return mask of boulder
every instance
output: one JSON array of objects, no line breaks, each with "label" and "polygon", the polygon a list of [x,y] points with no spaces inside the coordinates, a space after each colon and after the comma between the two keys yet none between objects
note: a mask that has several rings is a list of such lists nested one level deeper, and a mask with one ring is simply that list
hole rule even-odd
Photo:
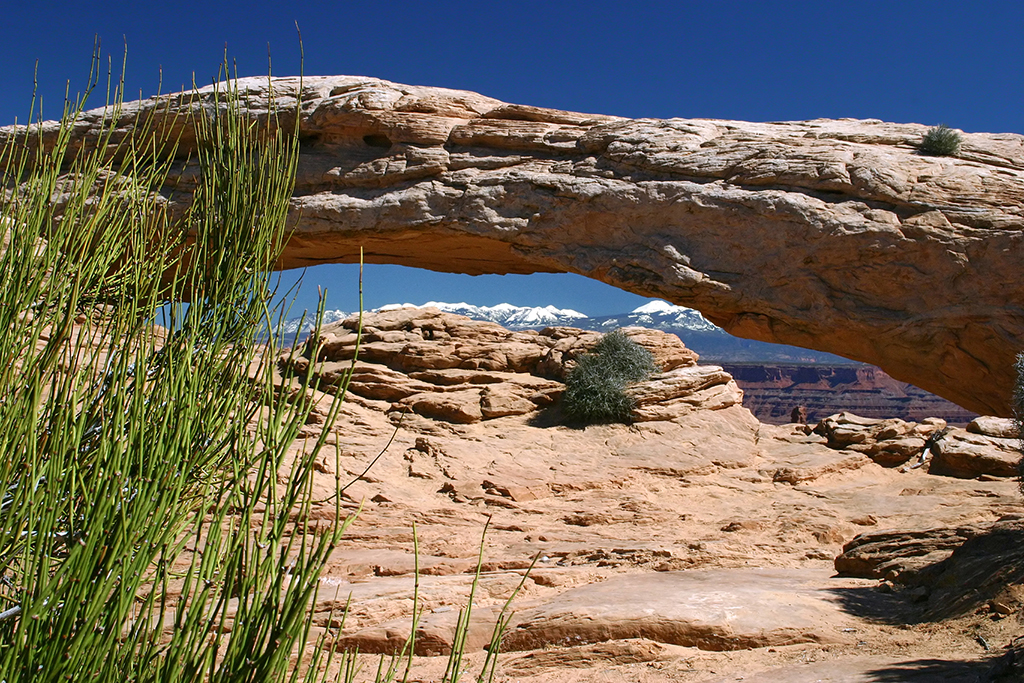
[{"label": "boulder", "polygon": [[661,371],[667,372],[680,368],[695,366],[699,359],[698,354],[685,346],[678,336],[651,329],[639,327],[628,327],[623,330],[628,337],[651,352]]},{"label": "boulder", "polygon": [[886,579],[902,589],[911,589],[923,605],[923,619],[938,620],[963,615],[983,605],[998,617],[1022,611],[1024,603],[1024,516],[1012,513],[994,522],[953,528],[936,528],[919,531],[880,531],[859,535],[844,547],[844,551],[834,562],[839,575]]},{"label": "boulder", "polygon": [[967,432],[993,437],[1011,439],[1018,437],[1018,430],[1016,424],[1012,419],[989,416],[979,416],[966,425]]},{"label": "boulder", "polygon": [[968,479],[975,478],[985,475],[999,477],[1014,477],[1018,475],[1018,464],[1021,458],[1019,442],[1016,438],[1003,438],[973,433],[963,429],[950,429],[930,447],[933,455],[929,469],[929,473]]},{"label": "boulder", "polygon": [[701,366],[693,365],[679,368],[653,376],[628,388],[629,394],[637,401],[631,417],[638,422],[664,420],[698,410],[717,410],[742,403],[742,393],[730,375],[717,366]]},{"label": "boulder", "polygon": [[828,447],[849,450],[865,454],[877,463],[887,467],[899,466],[916,456],[920,456],[929,445],[931,437],[947,426],[943,420],[928,419],[920,423],[908,422],[898,419],[880,420],[860,417],[851,413],[844,412],[826,418],[819,423],[814,431],[826,438]]},{"label": "boulder", "polygon": [[842,576],[896,580],[907,572],[935,564],[950,556],[975,530],[968,528],[935,528],[920,530],[881,530],[860,534],[843,546],[843,551],[834,561],[835,571]]}]

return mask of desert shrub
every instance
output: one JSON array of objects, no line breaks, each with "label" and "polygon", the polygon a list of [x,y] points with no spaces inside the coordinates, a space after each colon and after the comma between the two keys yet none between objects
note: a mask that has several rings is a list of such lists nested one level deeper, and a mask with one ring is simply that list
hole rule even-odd
[{"label": "desert shrub", "polygon": [[962,136],[959,131],[950,128],[943,123],[929,129],[918,146],[918,150],[923,154],[934,156],[955,156],[959,153],[962,141]]},{"label": "desert shrub", "polygon": [[603,422],[627,422],[635,405],[634,399],[627,393],[629,384],[644,380],[659,370],[652,354],[631,339],[619,329],[605,335],[594,348],[593,352],[579,357],[566,378],[566,385],[562,406],[563,414],[567,422],[575,424],[591,424]]}]

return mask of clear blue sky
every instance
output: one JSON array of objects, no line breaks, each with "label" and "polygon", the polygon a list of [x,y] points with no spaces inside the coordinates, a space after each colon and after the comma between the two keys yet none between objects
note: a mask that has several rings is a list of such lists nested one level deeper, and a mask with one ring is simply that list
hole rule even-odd
[{"label": "clear blue sky", "polygon": [[[164,92],[212,81],[226,49],[242,75],[266,75],[269,50],[275,75],[296,74],[300,64],[295,22],[302,31],[307,75],[348,74],[372,76],[400,82],[472,90],[510,102],[632,117],[705,117],[764,121],[851,117],[950,125],[971,132],[1024,132],[1024,2],[808,1],[537,2],[375,1],[295,3],[193,1],[76,3],[57,1],[44,6],[16,2],[2,13],[5,56],[0,74],[0,125],[25,120],[33,90],[33,72],[38,59],[39,90],[46,114],[59,115],[67,80],[73,92],[84,86],[95,35],[118,65],[126,42],[128,91],[153,95],[162,76]],[[467,300],[473,303],[555,304],[593,315],[621,312],[646,300],[573,275],[457,276],[386,266],[366,266],[366,306],[402,301]],[[307,272],[306,282],[329,287],[328,306],[350,310],[356,306],[354,266],[326,266]]]}]

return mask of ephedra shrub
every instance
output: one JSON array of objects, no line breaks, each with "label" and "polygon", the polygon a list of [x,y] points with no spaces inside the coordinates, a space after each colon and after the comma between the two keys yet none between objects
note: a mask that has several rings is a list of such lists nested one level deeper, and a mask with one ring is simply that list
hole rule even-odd
[{"label": "ephedra shrub", "polygon": [[[83,119],[84,102],[67,107],[61,124],[4,130],[0,136],[0,423],[0,681],[232,681],[313,680],[323,649],[303,661],[320,572],[346,524],[335,496],[333,519],[308,525],[312,469],[325,438],[298,450],[292,445],[312,406],[313,368],[287,393],[276,388],[273,370],[281,340],[262,336],[272,323],[270,272],[282,247],[297,155],[297,136],[270,117],[249,115],[231,80],[184,97],[183,113],[169,114],[156,102],[128,112],[116,100],[106,106],[98,133],[81,146],[70,135]],[[173,216],[157,189],[168,185],[172,172],[189,179],[194,200],[183,216]],[[198,142],[187,156],[174,136],[192,130]],[[169,306],[166,332],[156,334],[153,322]]]},{"label": "ephedra shrub", "polygon": [[628,422],[636,401],[626,391],[630,384],[644,380],[659,369],[651,353],[631,339],[622,330],[616,330],[603,336],[591,353],[579,357],[567,376],[562,410],[567,423],[583,425],[604,422]]},{"label": "ephedra shrub", "polygon": [[923,154],[931,156],[955,156],[959,154],[962,141],[962,136],[959,131],[950,128],[943,124],[928,129],[918,146],[919,151]]}]

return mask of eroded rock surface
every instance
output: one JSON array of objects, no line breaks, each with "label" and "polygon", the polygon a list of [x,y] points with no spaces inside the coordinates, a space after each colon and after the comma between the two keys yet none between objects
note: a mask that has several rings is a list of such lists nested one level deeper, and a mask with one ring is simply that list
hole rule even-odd
[{"label": "eroded rock surface", "polygon": [[824,436],[829,446],[838,449],[846,449],[866,454],[882,466],[901,466],[915,456],[921,456],[931,445],[933,436],[947,427],[944,421],[931,419],[920,424],[897,419],[880,420],[860,417],[849,413],[842,413],[823,419],[814,430]]},{"label": "eroded rock surface", "polygon": [[845,412],[824,419],[814,429],[814,433],[821,435],[829,447],[863,453],[879,464],[889,467],[902,466],[903,470],[925,466],[930,473],[967,479],[993,477],[1018,477],[1018,463],[1021,458],[1019,439],[1006,436],[1017,432],[1012,420],[982,416],[971,422],[966,429],[948,427],[942,419],[928,418],[919,423],[895,419],[884,420],[865,418]]},{"label": "eroded rock surface", "polygon": [[[505,642],[509,650],[532,650],[567,643],[578,644],[638,638],[714,651],[733,650],[811,642],[843,642],[843,631],[852,621],[830,600],[822,572],[783,570],[727,570],[685,571],[621,576],[565,592],[541,607],[519,612]],[[748,609],[756,603],[758,610]]]},{"label": "eroded rock surface", "polygon": [[[593,348],[601,334],[567,327],[552,327],[539,331],[510,332],[498,325],[432,309],[407,308],[363,315],[361,339],[359,334],[360,318],[353,317],[323,329],[320,340],[307,341],[307,349],[321,343],[315,371],[334,385],[342,383],[349,370],[353,370],[347,390],[364,399],[391,402],[390,412],[412,412],[427,418],[465,424],[514,415],[530,415],[557,402],[564,390],[563,381],[573,359]],[[626,328],[627,335],[651,352],[662,372],[630,388],[638,404],[632,416],[635,422],[666,420],[698,410],[718,410],[741,404],[742,394],[730,375],[717,366],[697,366],[698,356],[683,345],[675,335],[641,328]],[[312,350],[294,364],[294,370],[303,372],[311,361]],[[358,363],[352,365],[358,339]]]},{"label": "eroded rock surface", "polygon": [[[365,356],[352,382],[366,387],[365,395],[350,393],[335,424],[313,421],[303,429],[304,448],[327,429],[328,452],[319,464],[313,519],[332,519],[334,479],[353,482],[342,495],[345,508],[362,510],[340,544],[323,579],[314,617],[315,630],[339,646],[369,653],[400,651],[410,631],[414,593],[423,614],[417,628],[418,680],[438,680],[452,646],[459,610],[467,606],[485,523],[489,524],[468,632],[468,663],[479,664],[503,604],[522,582],[498,671],[511,680],[568,683],[598,673],[606,682],[744,679],[799,680],[802,673],[870,679],[874,672],[945,672],[988,667],[979,637],[996,651],[1019,633],[1024,593],[995,589],[984,573],[1019,583],[1021,577],[973,562],[946,563],[968,540],[982,549],[960,556],[976,558],[995,546],[1007,546],[1006,564],[1014,563],[1020,495],[1011,477],[958,478],[930,473],[931,460],[916,455],[899,468],[878,464],[888,442],[949,436],[940,421],[906,422],[833,415],[828,437],[802,425],[761,425],[742,405],[679,401],[680,396],[699,397],[702,383],[668,378],[718,376],[667,335],[630,330],[631,335],[675,367],[647,383],[658,419],[569,429],[551,417],[557,409],[557,390],[525,412],[484,418],[482,391],[517,392],[534,382],[556,388],[571,358],[594,345],[598,336],[563,327],[527,335],[436,311],[410,310],[365,316]],[[408,410],[407,394],[379,395],[385,385],[433,396],[472,394],[481,419],[465,422]],[[355,324],[349,321],[323,331],[321,376],[339,378],[351,360]],[[932,606],[969,604],[975,586],[984,610],[938,615]],[[975,536],[1001,518],[1010,526],[984,544]],[[974,430],[997,431],[1002,423],[981,420]],[[415,546],[420,551],[420,580],[413,577]],[[346,603],[351,606],[343,626],[338,615]],[[393,434],[393,444],[367,471]],[[1002,438],[958,430],[973,438]]]},{"label": "eroded rock surface", "polygon": [[[625,119],[509,104],[471,92],[401,85],[367,77],[306,77],[297,113],[298,78],[242,79],[238,84],[247,114],[264,118],[273,107],[288,127],[298,112],[302,148],[293,207],[298,223],[280,266],[357,261],[363,248],[366,260],[466,273],[573,272],[626,289],[699,309],[708,319],[739,336],[829,351],[871,364],[978,413],[1009,416],[1013,362],[1024,333],[1024,282],[1018,277],[1024,214],[1024,138],[1014,134],[966,134],[958,158],[924,156],[915,151],[925,126],[851,120],[757,123],[695,119]],[[216,107],[209,87],[195,95],[173,95],[126,105],[117,126],[127,135],[142,111],[177,136],[182,159],[196,143],[177,112]],[[196,169],[182,168],[175,172],[172,205],[187,202]],[[75,127],[76,145],[95,137],[103,112],[88,112]],[[8,127],[0,141],[18,132]]]},{"label": "eroded rock surface", "polygon": [[888,531],[866,532],[844,546],[844,552],[834,560],[836,571],[841,575],[886,579],[886,588],[907,592],[914,601],[922,604],[921,620],[939,620],[978,610],[991,613],[997,619],[1020,613],[1024,602],[1024,514],[1009,514],[994,522],[951,528],[937,528],[911,532]]}]

